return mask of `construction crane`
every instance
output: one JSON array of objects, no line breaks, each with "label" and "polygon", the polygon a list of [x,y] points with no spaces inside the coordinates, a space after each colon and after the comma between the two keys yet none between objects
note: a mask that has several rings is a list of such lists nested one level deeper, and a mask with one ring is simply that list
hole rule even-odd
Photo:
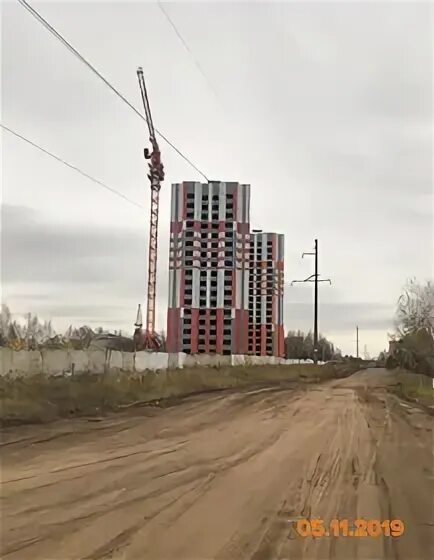
[{"label": "construction crane", "polygon": [[137,349],[152,350],[158,350],[161,346],[162,342],[155,330],[156,285],[158,238],[159,194],[161,187],[161,183],[164,179],[164,167],[161,161],[161,153],[157,141],[151,114],[148,96],[142,68],[138,67],[137,74],[142,98],[149,131],[149,139],[152,149],[144,148],[144,158],[149,161],[148,165],[149,169],[148,176],[151,188],[151,205],[148,260],[148,275],[146,321],[145,332],[142,331],[142,319],[141,306],[139,305],[136,322],[135,324],[136,328],[134,335]]}]

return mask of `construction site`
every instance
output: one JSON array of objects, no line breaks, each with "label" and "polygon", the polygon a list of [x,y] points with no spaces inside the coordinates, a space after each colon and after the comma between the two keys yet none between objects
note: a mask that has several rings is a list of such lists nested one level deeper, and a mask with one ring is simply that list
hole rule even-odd
[{"label": "construction site", "polygon": [[[431,154],[428,177],[416,176],[422,165],[406,157],[424,152],[425,143],[409,144],[422,128],[422,92],[431,91],[415,70],[427,52],[413,51],[429,18],[421,3],[384,8],[302,3],[181,3],[146,2],[124,3],[40,3],[19,0],[6,5],[8,50],[4,76],[14,75],[7,102],[11,126],[0,125],[13,147],[4,158],[9,212],[5,281],[12,303],[3,302],[0,317],[1,534],[0,555],[3,560],[425,560],[434,558],[433,445],[434,387],[434,285],[412,278],[400,289],[393,274],[425,271],[432,254],[418,262],[412,233],[427,220],[416,212],[418,184],[432,186]],[[419,224],[387,230],[404,199]],[[319,239],[334,283],[328,300],[320,298],[319,286],[333,284],[319,273]],[[366,338],[389,346],[371,359]],[[306,256],[297,279],[288,281],[288,273]],[[289,288],[298,283],[313,290],[306,297]],[[54,172],[39,166],[39,158],[56,167]],[[105,182],[116,175],[120,190]],[[376,199],[385,181],[387,197]],[[213,101],[196,94],[202,86]],[[75,145],[80,157],[68,159]],[[411,93],[419,93],[412,108]]]},{"label": "construction site", "polygon": [[[171,192],[169,267],[169,287],[167,321],[167,351],[171,353],[272,356],[284,358],[284,345],[283,302],[284,292],[284,235],[275,233],[264,233],[260,230],[250,230],[250,186],[236,182],[209,181],[208,183],[188,182],[173,184]],[[149,134],[151,148],[144,151],[145,159],[149,161],[149,178],[151,191],[146,322],[143,330],[141,307],[138,311],[135,335],[136,348],[154,351],[162,347],[155,328],[157,282],[159,199],[161,184],[165,177],[161,154],[153,123],[143,70],[139,68],[138,77]]]},{"label": "construction site", "polygon": [[[103,343],[104,336],[99,336],[99,344],[121,350],[197,354],[252,356],[285,358],[283,305],[284,291],[284,235],[250,228],[250,186],[234,182],[211,181],[207,183],[187,182],[173,184],[171,190],[171,209],[169,262],[169,288],[167,314],[167,341],[165,347],[156,329],[157,281],[157,263],[162,266],[158,255],[159,215],[160,191],[165,175],[161,154],[151,113],[148,93],[142,67],[137,73],[146,122],[148,126],[150,147],[144,149],[144,157],[148,165],[147,177],[150,185],[149,243],[146,275],[147,283],[145,323],[143,323],[142,306],[138,306],[132,345],[125,339],[110,333],[109,342]],[[19,328],[6,331],[3,327],[1,336],[17,349],[29,347],[29,340],[20,337]],[[91,329],[83,327],[80,335],[70,327],[64,338],[74,340],[81,337],[86,345],[90,342]],[[60,344],[59,336],[49,333],[44,343],[52,347]]]}]

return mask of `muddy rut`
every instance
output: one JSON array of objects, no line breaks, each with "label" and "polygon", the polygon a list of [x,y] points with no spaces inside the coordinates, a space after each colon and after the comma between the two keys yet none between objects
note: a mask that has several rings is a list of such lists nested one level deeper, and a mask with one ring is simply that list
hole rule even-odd
[{"label": "muddy rut", "polygon": [[[214,560],[318,559],[323,558],[416,560],[434,557],[434,477],[432,417],[417,407],[401,401],[387,389],[392,375],[382,370],[369,370],[344,380],[306,387],[272,388],[192,397],[170,409],[141,409],[93,422],[82,420],[66,421],[43,427],[24,427],[5,430],[2,446],[2,557],[6,560],[91,559]],[[299,517],[330,519],[335,518],[402,519],[406,530],[400,538],[300,537],[295,533],[291,519]]]}]

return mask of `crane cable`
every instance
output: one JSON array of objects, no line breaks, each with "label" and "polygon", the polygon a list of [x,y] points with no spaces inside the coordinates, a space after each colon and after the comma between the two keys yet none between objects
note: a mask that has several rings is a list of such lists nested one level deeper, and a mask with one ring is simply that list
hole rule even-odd
[{"label": "crane cable", "polygon": [[[147,122],[146,118],[143,115],[133,104],[126,99],[124,95],[117,90],[101,73],[63,37],[54,27],[46,21],[40,13],[36,10],[25,0],[18,0],[19,3],[52,34],[75,56],[84,64],[131,109],[144,121]],[[181,157],[208,182],[208,177],[161,132],[156,127],[155,129],[158,135]]]},{"label": "crane cable", "polygon": [[60,157],[52,153],[35,142],[32,141],[15,131],[0,122],[0,127],[16,137],[27,143],[32,146],[61,163],[79,173],[88,179],[92,181],[107,190],[120,197],[131,204],[141,209],[146,209],[144,206],[136,202],[112,187],[109,186],[97,179],[93,177],[79,168],[69,163]]}]

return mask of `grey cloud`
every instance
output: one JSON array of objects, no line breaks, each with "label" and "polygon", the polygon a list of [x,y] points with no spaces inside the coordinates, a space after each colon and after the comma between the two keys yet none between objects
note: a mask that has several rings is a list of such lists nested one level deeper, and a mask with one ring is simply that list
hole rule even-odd
[{"label": "grey cloud", "polygon": [[[333,288],[321,290],[320,328],[349,333],[357,320],[377,338],[393,314],[393,304],[407,275],[432,276],[434,248],[432,238],[432,36],[430,3],[343,2],[171,3],[166,7],[217,92],[216,100],[155,3],[100,3],[60,2],[40,4],[41,12],[141,109],[135,71],[136,65],[143,64],[149,84],[155,123],[209,176],[252,183],[252,225],[265,229],[275,229],[286,235],[286,280],[310,275],[313,263],[301,263],[300,256],[317,236],[320,240],[320,271],[333,278]],[[89,315],[127,323],[137,302],[144,298],[146,283],[146,213],[136,219],[73,174],[9,138],[4,143],[4,201],[15,206],[23,202],[41,212],[6,209],[3,248],[3,273],[6,291],[22,309],[34,308],[48,316]],[[3,3],[2,94],[4,121],[137,200],[144,201],[142,148],[146,137],[143,123],[26,13],[15,3]],[[170,183],[198,177],[166,144],[161,144],[167,176],[161,195],[158,324],[164,325],[167,300],[167,257]],[[286,292],[286,328],[310,328],[312,321],[311,291],[306,288]]]},{"label": "grey cloud", "polygon": [[[13,302],[20,312],[33,311],[47,318],[64,319],[75,323],[86,322],[93,324],[119,324],[124,327],[127,321],[133,317],[137,303],[144,301],[146,280],[146,240],[142,230],[135,231],[128,228],[74,225],[69,224],[64,226],[43,220],[40,214],[29,208],[5,204],[2,209],[2,273],[3,295],[6,303]],[[165,308],[167,300],[167,275],[165,271],[167,263],[163,261],[160,266],[158,293],[161,325],[165,323]]]},{"label": "grey cloud", "polygon": [[[100,322],[116,324],[116,318],[122,313],[125,308],[125,306],[121,304],[117,305],[109,304],[104,305],[80,304],[56,304],[50,303],[50,316],[55,320],[59,318],[67,317],[71,319],[76,323],[90,321],[95,322]],[[136,310],[132,310],[130,318],[133,318],[133,312]]]},{"label": "grey cloud", "polygon": [[[355,329],[356,323],[361,329],[370,330],[382,330],[386,331],[393,326],[394,307],[390,305],[371,303],[349,302],[333,303],[328,302],[320,304],[319,311],[319,320],[321,332],[334,331],[345,331]],[[292,303],[285,306],[285,313],[287,320],[287,328],[291,330],[299,329],[309,330],[313,330],[313,303]]]},{"label": "grey cloud", "polygon": [[[15,2],[3,2],[2,7],[2,102],[3,110],[12,121],[19,116],[21,120],[28,120],[42,127],[49,120],[52,126],[82,126],[83,122],[96,121],[109,108],[113,110],[110,96],[101,95],[103,86],[99,85],[96,78],[89,72],[83,72],[80,62],[76,60],[72,54],[65,52],[62,58],[62,65],[59,67],[59,49],[63,48],[49,32],[41,25],[21,6]],[[52,23],[59,20],[52,17],[49,3],[42,3],[37,9]],[[20,41],[13,40],[19,35]],[[26,84],[23,88],[23,78]]]},{"label": "grey cloud", "polygon": [[88,226],[59,225],[42,221],[30,208],[4,205],[2,219],[3,227],[2,248],[3,282],[23,281],[60,283],[78,281],[84,285],[90,282],[122,280],[128,284],[128,279],[137,277],[139,264],[145,257],[145,240],[142,232],[116,228],[105,228]]}]

